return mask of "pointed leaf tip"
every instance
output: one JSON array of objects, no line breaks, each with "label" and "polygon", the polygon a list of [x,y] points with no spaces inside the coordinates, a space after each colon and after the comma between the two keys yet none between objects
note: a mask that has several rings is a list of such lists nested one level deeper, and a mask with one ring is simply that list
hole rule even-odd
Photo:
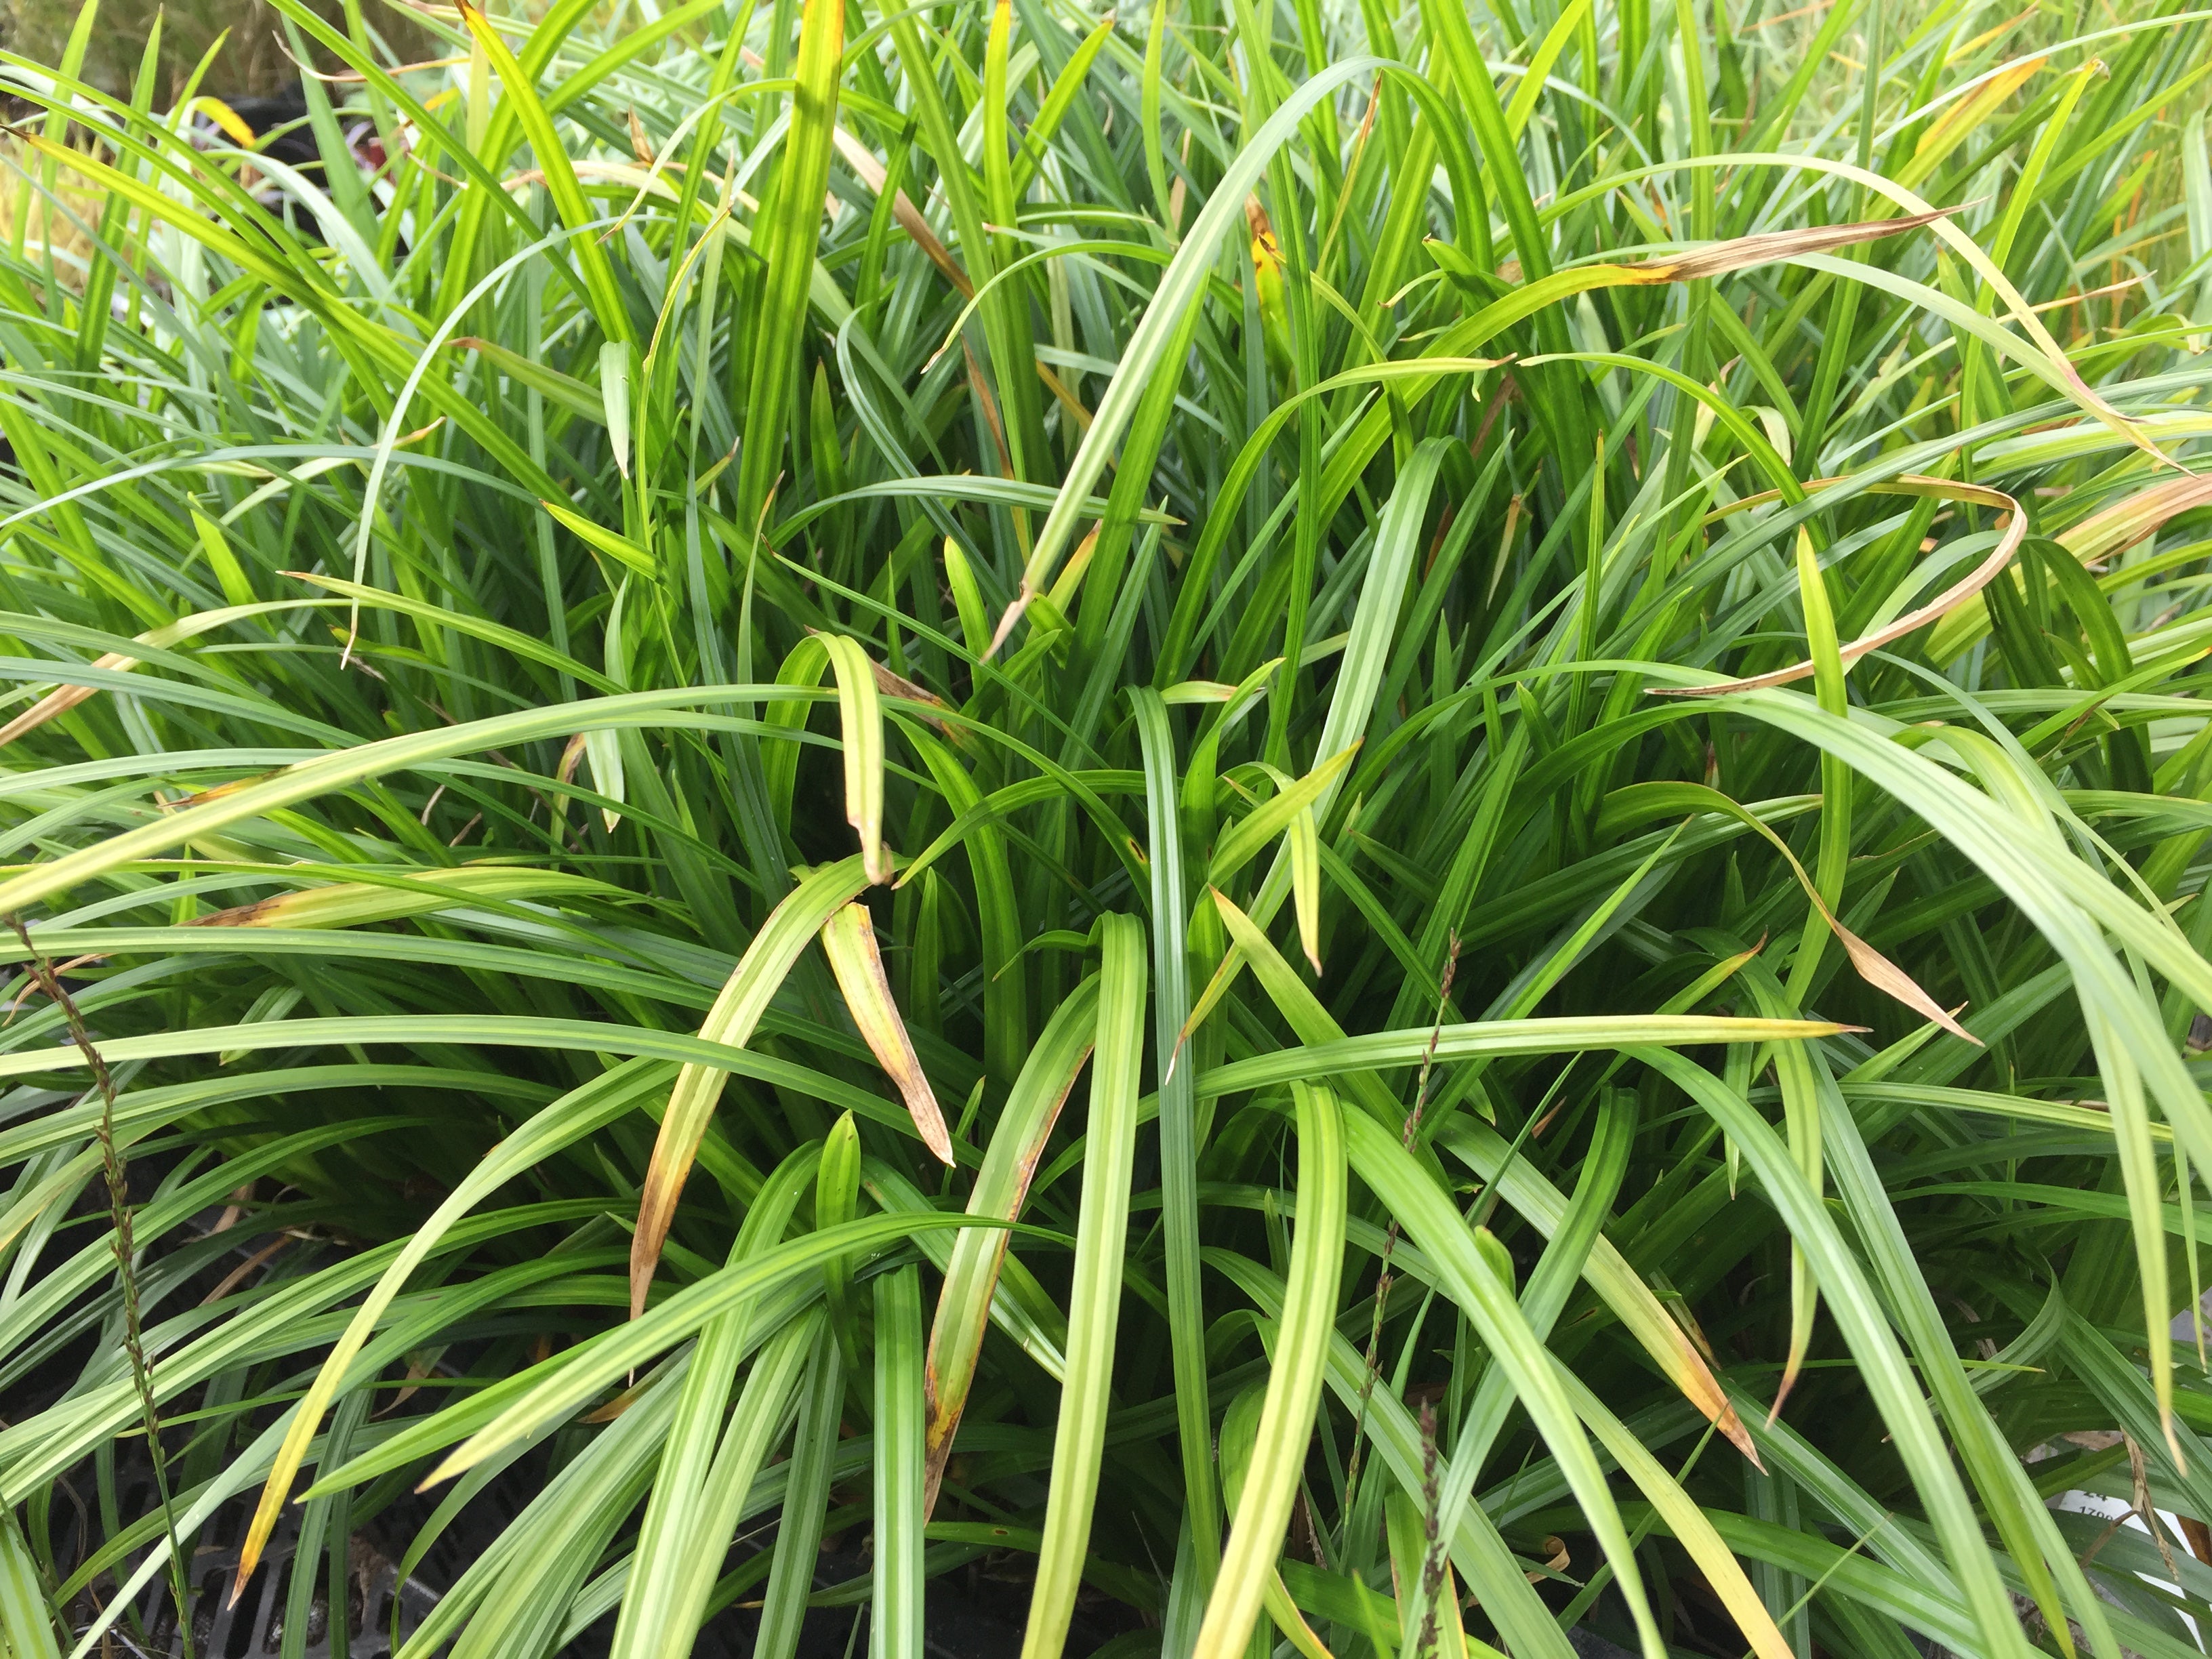
[{"label": "pointed leaf tip", "polygon": [[1003,614],[981,659],[987,662],[993,659],[1036,595],[1025,583],[1021,591]]},{"label": "pointed leaf tip", "polygon": [[896,1004],[876,939],[872,918],[866,904],[852,902],[832,915],[821,932],[822,943],[854,1023],[883,1068],[897,1086],[920,1134],[933,1156],[949,1168],[956,1163],[945,1120]]}]

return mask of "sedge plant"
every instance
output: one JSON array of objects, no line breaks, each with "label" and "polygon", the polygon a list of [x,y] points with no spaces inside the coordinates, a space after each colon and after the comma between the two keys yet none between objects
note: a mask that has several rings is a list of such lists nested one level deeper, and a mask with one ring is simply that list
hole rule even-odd
[{"label": "sedge plant", "polygon": [[224,1604],[283,1578],[282,1651],[359,1640],[346,1582],[366,1548],[413,1572],[443,1539],[454,1568],[391,1640],[397,1657],[842,1650],[921,1659],[936,1603],[987,1572],[1022,1655],[1565,1659],[1596,1635],[1649,1658],[2196,1654],[2212,1601],[2212,1388],[2197,1328],[2210,942],[2212,227],[2207,14],[2179,7],[1735,0],[1159,0],[1142,10],[791,0],[409,9],[435,55],[398,63],[376,16],[276,0],[325,167],[284,167],[152,39],[124,93],[83,73],[102,26],[89,0],[58,62],[0,58],[22,106],[0,283],[0,905],[12,1000],[0,1060],[0,1649],[16,1656],[191,1650]]}]

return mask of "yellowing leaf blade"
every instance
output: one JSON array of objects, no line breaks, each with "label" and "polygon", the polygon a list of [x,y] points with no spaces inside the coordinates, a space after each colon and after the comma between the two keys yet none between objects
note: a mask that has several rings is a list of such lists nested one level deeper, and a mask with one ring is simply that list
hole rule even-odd
[{"label": "yellowing leaf blade", "polygon": [[844,904],[824,926],[820,937],[842,993],[864,1040],[901,1092],[917,1129],[933,1155],[949,1168],[956,1163],[950,1137],[939,1107],[900,1015],[881,959],[871,914],[864,903]]},{"label": "yellowing leaf blade", "polygon": [[[703,1039],[742,1048],[805,945],[817,935],[832,915],[866,884],[857,856],[813,870],[785,896],[747,949],[699,1028]],[[684,1066],[672,1087],[642,1189],[630,1255],[630,1313],[640,1316],[684,1186],[728,1075],[712,1065],[693,1063]]]},{"label": "yellowing leaf blade", "polygon": [[879,884],[889,882],[894,871],[883,844],[884,738],[875,665],[856,641],[840,635],[823,635],[836,684],[843,754],[843,772],[848,820],[860,837],[863,861],[870,883]]}]

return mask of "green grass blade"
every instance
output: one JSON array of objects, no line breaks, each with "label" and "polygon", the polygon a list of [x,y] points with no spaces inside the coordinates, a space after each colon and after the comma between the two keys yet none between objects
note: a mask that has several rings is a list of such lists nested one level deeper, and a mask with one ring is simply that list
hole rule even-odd
[{"label": "green grass blade", "polygon": [[1103,919],[1097,1038],[1074,1275],[1068,1300],[1068,1337],[1042,1540],[1023,1651],[1025,1659],[1051,1659],[1063,1650],[1075,1606],[1100,1479],[1109,1395],[1121,1314],[1119,1306],[1137,1125],[1136,1101],[1142,1060],[1146,980],[1143,929],[1133,919],[1110,915]]},{"label": "green grass blade", "polygon": [[1256,1430],[1257,1448],[1234,1514],[1219,1574],[1193,1649],[1199,1659],[1241,1653],[1257,1620],[1266,1583],[1282,1543],[1321,1393],[1322,1362],[1330,1337],[1341,1260],[1346,1198],[1345,1116],[1328,1088],[1294,1085],[1297,1115],[1300,1178],[1299,1219],[1278,1334],[1274,1366]]},{"label": "green grass blade", "polygon": [[918,1271],[911,1267],[884,1273],[875,1280],[874,1565],[871,1607],[871,1653],[879,1659],[921,1659],[924,1646],[922,1559],[927,1506],[924,1481],[925,1359]]}]

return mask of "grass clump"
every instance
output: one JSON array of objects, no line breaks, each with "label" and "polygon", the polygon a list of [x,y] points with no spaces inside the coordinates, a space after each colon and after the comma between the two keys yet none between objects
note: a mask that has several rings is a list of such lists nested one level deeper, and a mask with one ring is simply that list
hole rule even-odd
[{"label": "grass clump", "polygon": [[[1177,4],[1103,16],[1039,0],[923,11],[817,0],[427,14],[438,65],[395,69],[367,18],[272,0],[302,46],[349,68],[303,83],[319,176],[186,125],[199,86],[94,86],[91,8],[57,65],[8,60],[26,99],[15,200],[32,204],[0,257],[3,912],[19,1009],[1,1036],[0,1632],[15,1654],[205,1646],[240,1583],[288,1656],[388,1616],[399,1656],[739,1648],[783,1659],[828,1639],[920,1659],[933,1605],[993,1598],[1032,1659],[1065,1651],[1567,1658],[1586,1630],[1645,1655],[2196,1653],[2212,1589],[2212,1383],[2178,1313],[2199,1294],[2212,738],[2203,711],[2212,269],[2202,14],[1761,3]],[[435,1606],[350,1595],[366,1559],[404,1578],[442,1550]],[[2119,1498],[2148,1531],[2048,1504],[2065,1491]]]}]

